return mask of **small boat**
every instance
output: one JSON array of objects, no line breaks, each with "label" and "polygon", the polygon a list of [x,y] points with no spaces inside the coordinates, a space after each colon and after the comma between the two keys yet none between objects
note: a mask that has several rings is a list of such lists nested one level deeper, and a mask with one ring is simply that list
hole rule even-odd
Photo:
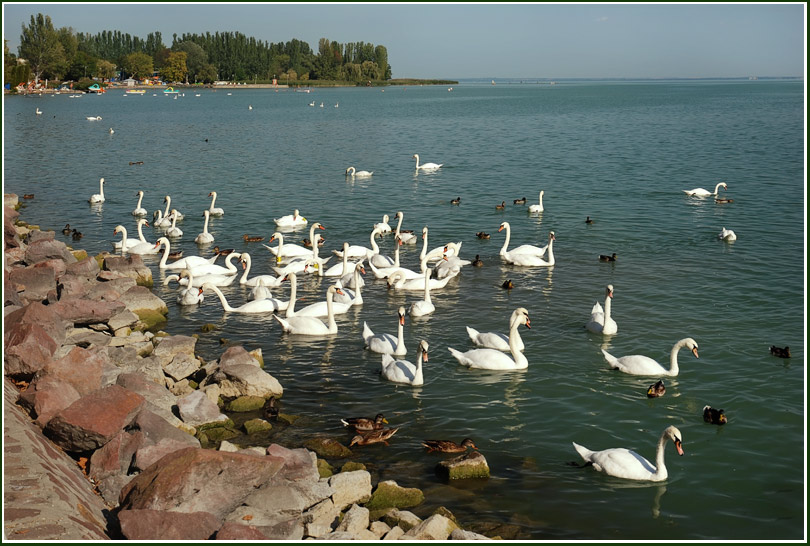
[{"label": "small boat", "polygon": [[172,87],[168,87],[162,91],[165,94],[176,94],[180,92],[176,90]]},{"label": "small boat", "polygon": [[91,93],[96,93],[101,94],[107,91],[102,87],[98,84],[96,83],[94,84],[88,88],[88,92]]},{"label": "small boat", "polygon": [[145,94],[146,91],[143,89],[132,89],[126,91],[126,94],[137,94],[141,95]]}]

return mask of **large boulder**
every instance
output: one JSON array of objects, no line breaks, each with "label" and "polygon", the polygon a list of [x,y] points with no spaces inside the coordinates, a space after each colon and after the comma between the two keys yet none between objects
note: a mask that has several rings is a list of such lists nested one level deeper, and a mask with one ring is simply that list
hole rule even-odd
[{"label": "large boulder", "polygon": [[54,311],[64,320],[75,325],[85,325],[105,323],[113,317],[121,312],[125,307],[124,302],[110,301],[95,301],[79,297],[64,297],[57,302],[51,305]]},{"label": "large boulder", "polygon": [[34,242],[28,245],[25,252],[25,262],[30,265],[36,264],[40,262],[52,259],[61,259],[67,264],[71,264],[77,261],[75,257],[70,252],[65,244],[60,241],[43,239]]},{"label": "large boulder", "polygon": [[118,301],[126,306],[127,309],[139,316],[140,320],[150,328],[158,324],[166,321],[166,316],[168,313],[168,307],[159,297],[152,293],[150,289],[144,286],[134,286],[121,295]]},{"label": "large boulder", "polygon": [[12,377],[29,378],[47,364],[58,347],[56,343],[39,324],[17,324],[10,329],[6,331],[4,336],[5,344],[5,374]]},{"label": "large boulder", "polygon": [[27,410],[41,428],[45,427],[52,417],[79,399],[80,395],[70,384],[66,384],[58,378],[47,376],[31,384],[19,397],[18,404]]},{"label": "large boulder", "polygon": [[129,540],[153,540],[161,542],[173,540],[206,540],[212,538],[219,528],[221,523],[217,517],[208,512],[179,513],[175,511],[157,510],[150,510],[125,510],[118,513],[118,517],[122,534]]},{"label": "large boulder", "polygon": [[225,377],[218,381],[223,396],[258,396],[266,399],[272,396],[279,397],[283,396],[283,389],[278,380],[257,366],[250,364],[235,364],[219,368],[221,373]]},{"label": "large boulder", "polygon": [[9,280],[19,293],[19,297],[28,302],[38,302],[46,299],[49,293],[56,290],[56,272],[53,267],[45,266],[41,266],[39,265],[12,269],[9,274]]},{"label": "large boulder", "polygon": [[367,502],[371,497],[372,489],[371,480],[371,476],[368,471],[357,471],[343,472],[336,474],[329,478],[329,484],[334,491],[331,499],[338,510],[342,510],[346,507],[356,503],[361,504]]},{"label": "large boulder", "polygon": [[5,330],[7,331],[17,324],[37,324],[44,329],[57,345],[61,345],[65,342],[66,332],[69,324],[65,321],[56,313],[51,305],[43,305],[42,303],[36,302],[28,305],[11,313],[5,317],[4,322]]},{"label": "large boulder", "polygon": [[484,455],[477,451],[473,451],[450,459],[443,460],[437,464],[436,473],[447,479],[488,478],[490,474],[488,464]]},{"label": "large boulder", "polygon": [[402,540],[437,540],[446,541],[453,531],[458,529],[458,525],[446,517],[439,514],[434,514],[409,530],[403,535]]},{"label": "large boulder", "polygon": [[206,396],[203,392],[196,390],[189,394],[178,399],[177,404],[180,417],[185,423],[191,426],[197,426],[212,423],[219,422],[223,423],[229,421],[228,417],[220,412],[219,407]]},{"label": "large boulder", "polygon": [[83,397],[102,387],[102,378],[105,367],[111,365],[103,356],[77,346],[71,349],[68,354],[59,359],[50,361],[39,371],[34,379],[35,384],[41,378],[47,376],[70,385]]},{"label": "large boulder", "polygon": [[417,488],[405,488],[400,486],[393,480],[379,482],[372,495],[370,500],[364,505],[368,508],[374,510],[388,508],[392,507],[397,508],[407,508],[416,506],[420,504],[424,501],[424,495],[422,491]]},{"label": "large boulder", "polygon": [[127,276],[135,280],[137,284],[146,287],[152,287],[153,281],[151,269],[145,265],[140,255],[135,254],[131,254],[125,257],[117,256],[107,256],[103,258],[103,269],[106,271],[111,271],[123,276]]}]

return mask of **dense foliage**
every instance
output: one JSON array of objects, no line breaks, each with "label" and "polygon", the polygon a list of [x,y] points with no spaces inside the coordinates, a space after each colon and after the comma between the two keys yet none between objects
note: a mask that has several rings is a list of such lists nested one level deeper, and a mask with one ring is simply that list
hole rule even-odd
[{"label": "dense foliage", "polygon": [[[79,80],[86,77],[109,78],[109,64],[121,71],[121,78],[132,77],[140,79],[151,76],[154,70],[170,81],[209,83],[218,80],[241,81],[268,81],[275,78],[283,82],[312,80],[363,83],[390,79],[392,74],[385,46],[360,42],[343,44],[321,37],[317,53],[306,43],[296,39],[286,42],[270,43],[235,32],[173,35],[171,47],[165,47],[160,31],[151,33],[144,39],[117,31],[103,31],[94,35],[78,32],[66,27],[55,29],[48,15],[31,16],[30,25],[23,25],[18,57],[25,60],[32,74],[37,80],[46,78]],[[19,61],[7,51],[4,58],[7,80]]]}]

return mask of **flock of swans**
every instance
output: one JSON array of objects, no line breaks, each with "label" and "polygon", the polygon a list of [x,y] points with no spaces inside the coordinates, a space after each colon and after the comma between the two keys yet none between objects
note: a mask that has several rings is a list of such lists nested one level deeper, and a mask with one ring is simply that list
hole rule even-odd
[{"label": "flock of swans", "polygon": [[[450,242],[428,251],[428,226],[423,227],[418,270],[406,268],[400,263],[399,248],[404,244],[415,244],[418,239],[414,232],[401,230],[404,213],[396,212],[397,226],[392,230],[387,214],[371,228],[368,246],[344,242],[341,248],[324,257],[320,255],[317,231],[327,229],[319,222],[310,222],[297,211],[273,220],[279,229],[309,227],[310,247],[285,242],[281,231],[274,232],[265,246],[276,263],[273,269],[276,275],[265,274],[249,277],[253,259],[247,252],[227,254],[224,266],[215,264],[218,254],[209,258],[190,256],[170,262],[171,246],[177,222],[182,216],[171,204],[170,195],[164,198],[165,212],[155,211],[154,225],[166,231],[154,244],[146,240],[142,228],[149,225],[142,203],[144,192],[138,191],[138,203],[132,213],[137,219],[138,238],[128,238],[125,226],[117,225],[113,234],[123,236],[113,244],[121,253],[162,254],[158,268],[179,273],[167,276],[164,283],[177,282],[179,286],[176,298],[178,305],[201,305],[206,293],[214,293],[225,312],[272,315],[287,335],[330,336],[339,332],[335,317],[363,303],[361,292],[368,266],[376,279],[384,280],[389,290],[420,292],[423,297],[397,309],[396,334],[376,333],[364,321],[362,335],[362,348],[381,355],[379,374],[383,379],[394,383],[415,386],[424,385],[424,366],[428,361],[429,343],[419,339],[416,362],[406,361],[407,349],[404,336],[405,316],[420,317],[436,312],[430,292],[441,290],[471,261],[460,258],[461,242]],[[474,349],[463,351],[448,346],[449,353],[463,366],[475,369],[502,371],[526,369],[529,365],[520,331],[520,327],[531,328],[529,310],[518,306],[509,317],[508,332],[480,332],[471,326],[465,326]],[[667,439],[674,442],[679,454],[683,454],[681,433],[674,427],[667,427],[659,441],[654,465],[636,453],[622,448],[592,451],[574,442],[574,447],[586,463],[607,474],[626,479],[659,481],[667,478],[663,450]],[[679,372],[677,354],[685,347],[698,359],[698,343],[688,336],[672,346],[669,369],[643,354],[615,357],[603,349],[604,359],[610,367],[628,374],[646,376],[676,376]],[[523,244],[510,249],[511,227],[509,222],[502,222],[498,231],[505,235],[499,254],[504,263],[519,267],[552,267],[555,263],[553,245],[556,239],[554,231],[549,231],[546,246]],[[583,327],[594,333],[609,336],[618,334],[618,325],[611,315],[614,286],[606,285],[604,305],[597,301]],[[297,277],[306,274],[334,279],[323,300],[296,310]],[[194,241],[202,245],[214,242],[207,226],[211,218],[224,216],[224,209],[215,206],[217,192],[210,192],[211,204],[203,213],[205,220],[203,231]],[[233,307],[220,289],[237,281],[252,290],[245,303]],[[394,233],[394,257],[383,255],[376,241],[388,233]],[[288,300],[280,299],[272,295],[272,289],[284,287],[290,285]],[[420,165],[418,155],[414,155],[418,169],[439,169],[441,165],[431,163]],[[368,176],[372,175],[349,166],[346,176]],[[102,177],[99,194],[90,198],[91,203],[104,202]],[[538,203],[529,212],[542,212],[544,191],[540,191]],[[700,198],[705,190],[699,188],[686,193]],[[330,267],[325,266],[334,255],[342,261]],[[241,277],[234,261],[238,259],[243,271]],[[727,184],[719,183],[712,195]]]}]

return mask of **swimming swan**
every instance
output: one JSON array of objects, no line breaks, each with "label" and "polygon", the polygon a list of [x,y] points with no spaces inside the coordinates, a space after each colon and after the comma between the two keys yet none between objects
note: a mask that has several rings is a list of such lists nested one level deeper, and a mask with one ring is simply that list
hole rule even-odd
[{"label": "swimming swan", "polygon": [[[300,245],[289,243],[284,243],[283,235],[279,232],[274,232],[268,242],[271,243],[275,240],[278,240],[278,246],[274,247],[263,244],[263,246],[276,256],[277,263],[280,263],[286,259],[291,258],[317,256],[318,250],[317,245],[313,245],[312,250]],[[315,240],[314,233],[316,229],[326,229],[319,222],[315,222],[310,227],[310,241]]]},{"label": "swimming swan", "polygon": [[[171,264],[167,264],[168,256],[171,251],[169,239],[165,237],[160,237],[154,245],[154,249],[159,249],[162,245],[164,249],[163,255],[159,263],[159,269],[194,269],[208,265],[213,265],[219,254],[216,254],[210,258],[205,258],[198,256],[189,256],[176,261]],[[195,274],[208,273],[205,271],[195,272]],[[233,269],[236,272],[235,266]]]},{"label": "swimming swan", "polygon": [[202,286],[203,291],[210,290],[217,294],[223,307],[224,311],[245,314],[250,314],[271,313],[277,310],[276,304],[270,299],[263,299],[250,301],[236,308],[232,307],[227,301],[223,294],[217,287],[210,283],[204,283]]},{"label": "swimming swan", "polygon": [[592,451],[572,441],[573,446],[586,463],[591,463],[596,470],[612,476],[625,479],[651,481],[659,482],[667,479],[668,473],[664,461],[664,451],[667,440],[672,440],[679,455],[683,456],[682,435],[676,427],[670,425],[663,432],[658,442],[656,453],[655,465],[633,451],[623,448],[613,448],[600,451]]},{"label": "swimming swan", "polygon": [[698,359],[698,344],[693,338],[684,338],[679,341],[673,346],[670,356],[670,369],[666,369],[660,364],[651,358],[641,355],[632,355],[616,358],[611,355],[602,349],[603,355],[611,367],[632,375],[659,376],[677,376],[679,372],[677,357],[679,350],[684,347],[688,348],[693,354]]},{"label": "swimming swan", "polygon": [[184,215],[175,209],[171,209],[171,198],[168,194],[164,197],[164,201],[166,204],[166,208],[163,214],[163,218],[167,220],[170,216],[170,213],[176,211],[176,219],[179,221],[184,219]]},{"label": "swimming swan", "polygon": [[690,190],[682,190],[686,195],[691,196],[700,197],[717,196],[720,186],[727,190],[727,184],[724,182],[719,182],[715,187],[714,192],[710,192],[703,188],[697,188]]},{"label": "swimming swan", "polygon": [[592,309],[590,320],[585,325],[587,329],[595,333],[600,333],[606,335],[613,335],[617,333],[618,328],[616,322],[611,317],[611,304],[613,296],[613,285],[607,285],[604,309],[597,301]]},{"label": "swimming swan", "polygon": [[543,202],[543,198],[544,192],[542,189],[539,194],[539,203],[530,205],[528,209],[528,213],[539,213],[544,211]]},{"label": "swimming swan", "polygon": [[363,170],[359,171],[356,171],[355,167],[351,166],[346,169],[346,175],[353,177],[362,178],[369,177],[373,175],[373,171],[371,172]]},{"label": "swimming swan", "polygon": [[729,242],[734,241],[738,238],[733,230],[728,230],[724,226],[718,236],[718,239]]},{"label": "swimming swan", "polygon": [[148,242],[143,235],[142,230],[143,225],[148,225],[148,221],[142,218],[137,221],[137,227],[139,238],[137,239],[127,237],[127,231],[125,227],[121,225],[116,226],[113,233],[115,235],[122,232],[122,239],[113,242],[113,247],[118,250],[119,249],[124,252],[137,253],[131,250],[139,245],[153,246],[153,244]]},{"label": "swimming swan", "polygon": [[389,354],[383,354],[381,361],[381,374],[383,378],[396,383],[420,386],[424,384],[423,373],[423,362],[428,362],[428,350],[429,346],[426,340],[421,340],[418,348],[419,354],[416,365],[408,361],[396,359]]},{"label": "swimming swan", "polygon": [[279,322],[285,332],[291,334],[316,336],[336,334],[338,332],[338,328],[334,318],[333,305],[333,298],[336,293],[342,293],[341,289],[333,285],[328,288],[326,295],[327,317],[326,323],[318,317],[300,316],[293,316],[285,319],[277,315],[273,315],[275,319]]},{"label": "swimming swan", "polygon": [[222,208],[214,206],[217,198],[217,192],[213,191],[209,193],[209,197],[212,197],[212,200],[208,210],[211,216],[219,217],[224,215],[224,211]]},{"label": "swimming swan", "polygon": [[421,170],[426,171],[436,170],[440,168],[443,164],[427,163],[420,165],[419,160],[419,155],[415,153],[412,157],[416,159],[416,169],[417,171]]},{"label": "swimming swan", "polygon": [[275,224],[280,227],[298,227],[305,226],[308,222],[306,218],[300,215],[298,209],[295,209],[293,215],[287,215],[277,219],[274,219]]},{"label": "swimming swan", "polygon": [[185,288],[181,288],[178,292],[176,300],[179,305],[194,305],[202,303],[204,299],[203,290],[201,287],[194,287],[193,280],[191,272],[187,270],[183,270],[179,276],[171,275],[164,281],[164,285],[167,284],[168,280],[173,277],[182,278],[187,278],[188,284]]},{"label": "swimming swan", "polygon": [[400,356],[408,353],[404,341],[405,308],[400,306],[397,312],[398,318],[398,332],[396,337],[386,333],[378,334],[374,334],[365,321],[363,325],[363,333],[364,347],[370,351],[385,354],[391,354]]},{"label": "swimming swan", "polygon": [[172,212],[170,216],[171,220],[171,226],[167,229],[166,234],[169,237],[174,238],[178,238],[182,237],[183,233],[181,229],[176,226],[176,222],[178,219],[178,213],[176,209],[172,209]]},{"label": "swimming swan", "polygon": [[[509,345],[509,335],[493,332],[480,332],[473,328],[467,326],[466,329],[471,340],[477,347],[494,349],[506,352],[512,351]],[[518,329],[512,334],[516,336],[516,345],[518,350],[522,352],[525,348]],[[510,330],[510,335],[512,335],[511,327],[513,323],[521,313],[523,308],[517,308],[511,315],[509,320]]]},{"label": "swimming swan", "polygon": [[425,270],[424,294],[424,299],[413,302],[409,310],[409,314],[413,317],[417,317],[429,315],[435,311],[435,307],[431,300],[430,293],[430,285],[429,281],[431,274],[431,270]]},{"label": "swimming swan", "polygon": [[[525,244],[515,247],[507,253],[512,255],[521,254],[527,254],[534,255],[541,258],[548,251],[548,245],[541,247],[533,245]],[[506,238],[505,243],[501,250],[501,254],[508,246],[508,244],[511,239],[511,225],[507,222],[502,222],[498,231],[506,230]]]},{"label": "swimming swan", "polygon": [[404,215],[402,211],[395,213],[398,220],[397,226],[395,230],[395,235],[400,237],[403,244],[416,244],[418,237],[411,231],[402,231],[401,226],[403,221]]},{"label": "swimming swan", "polygon": [[105,178],[101,177],[99,182],[100,190],[98,194],[94,194],[88,199],[89,203],[101,203],[105,202],[104,192],[103,190]]},{"label": "swimming swan", "polygon": [[148,213],[146,209],[141,206],[144,194],[143,190],[140,190],[136,193],[139,197],[136,208],[132,212],[132,216],[146,216]]},{"label": "swimming swan", "polygon": [[380,229],[374,228],[370,235],[370,244],[371,248],[365,247],[358,245],[349,245],[348,250],[340,251],[334,249],[332,253],[342,259],[344,252],[347,253],[349,259],[367,259],[374,255],[379,253],[380,250],[375,240],[375,236],[381,234]]},{"label": "swimming swan", "polygon": [[197,235],[195,239],[195,243],[199,245],[208,244],[214,241],[214,237],[209,233],[208,228],[209,221],[210,217],[210,210],[205,210],[203,214],[205,218],[204,227],[203,232]]},{"label": "swimming swan", "polygon": [[[510,239],[509,224],[505,221],[501,226],[501,230],[506,225],[507,231],[506,238],[503,246],[500,251],[501,258],[514,265],[530,267],[533,266],[553,266],[555,263],[553,252],[553,241],[556,239],[554,231],[549,232],[549,243],[547,247],[548,259],[544,260],[537,253],[506,251]],[[533,245],[522,245],[517,249],[528,247]]]},{"label": "swimming swan", "polygon": [[470,368],[493,370],[519,370],[528,368],[528,361],[524,354],[518,349],[516,332],[521,324],[530,329],[531,325],[527,309],[523,308],[517,308],[517,315],[510,324],[509,345],[512,357],[498,350],[489,348],[473,349],[463,353],[450,347],[447,348],[459,363]]},{"label": "swimming swan", "polygon": [[283,276],[277,277],[270,275],[257,275],[252,278],[248,278],[252,263],[252,260],[250,256],[246,251],[241,254],[241,262],[244,272],[240,279],[239,283],[252,288],[261,285],[272,287],[280,287],[284,277]]},{"label": "swimming swan", "polygon": [[[201,287],[203,284],[208,283],[218,287],[223,287],[230,286],[236,280],[236,274],[208,273],[196,275],[192,274],[192,270],[184,269],[179,278],[177,279],[179,284],[197,288]],[[226,265],[231,266],[230,262],[237,257],[239,257],[239,253],[231,253],[225,259]],[[169,275],[167,280],[175,276]],[[185,276],[182,274],[184,271],[187,275]],[[243,273],[242,277],[246,276]]]}]

